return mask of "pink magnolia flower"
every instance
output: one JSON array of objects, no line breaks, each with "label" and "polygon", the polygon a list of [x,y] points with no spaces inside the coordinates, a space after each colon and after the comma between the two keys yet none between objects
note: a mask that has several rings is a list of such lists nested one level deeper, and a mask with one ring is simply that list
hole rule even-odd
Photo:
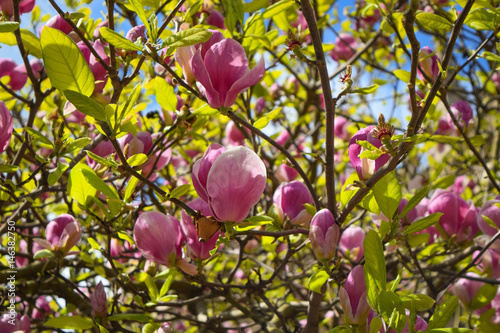
[{"label": "pink magnolia flower", "polygon": [[0,77],[9,76],[11,80],[7,84],[12,90],[16,91],[22,89],[25,84],[27,80],[27,76],[25,70],[23,71],[24,68],[19,67],[14,61],[8,58],[2,58],[0,61]]},{"label": "pink magnolia flower", "polygon": [[337,244],[339,240],[340,231],[331,212],[327,209],[322,209],[315,214],[311,221],[309,237],[315,254],[318,260],[322,261],[332,259],[335,255]]},{"label": "pink magnolia flower", "polygon": [[205,4],[204,7],[204,12],[208,12],[208,16],[206,20],[206,23],[222,30],[226,29],[224,22],[224,16],[219,12],[211,8],[206,8]]},{"label": "pink magnolia flower", "polygon": [[107,316],[107,298],[105,290],[103,285],[102,282],[99,282],[96,287],[93,293],[91,294],[90,301],[92,308],[92,316],[95,318],[99,317],[104,318]]},{"label": "pink magnolia flower", "polygon": [[[490,219],[499,229],[500,227],[500,200],[498,199],[487,201],[479,211],[476,216],[477,225],[481,230],[486,237],[490,238],[494,236],[497,232],[497,230],[486,222],[485,217]],[[500,240],[496,240],[493,247],[497,252],[500,252]]]},{"label": "pink magnolia flower", "polygon": [[435,81],[439,73],[438,61],[438,57],[435,55],[427,57],[434,52],[430,48],[426,46],[420,50],[419,59],[423,59],[419,63],[418,75],[422,81],[427,82],[424,76],[420,70],[421,67],[423,71],[432,81]]},{"label": "pink magnolia flower", "polygon": [[449,190],[455,192],[459,194],[461,194],[465,192],[466,188],[470,188],[472,190],[475,186],[476,184],[466,176],[464,175],[459,175],[461,176],[457,176],[455,180],[453,185],[450,186]]},{"label": "pink magnolia flower", "polygon": [[[154,139],[158,136],[145,131],[137,132],[135,138],[130,132],[118,140],[123,151],[128,144],[127,157],[130,157],[136,154],[146,154],[153,145]],[[169,148],[161,154],[158,152],[149,157],[145,163],[140,166],[143,171],[143,174],[147,176],[151,174],[151,172],[159,170],[165,167],[171,159],[171,149]]]},{"label": "pink magnolia flower", "polygon": [[158,329],[156,333],[172,333],[172,329],[170,323],[163,323],[161,327]]},{"label": "pink magnolia flower", "polygon": [[[106,69],[99,63],[94,55],[83,42],[79,42],[78,45],[94,76],[95,84],[94,93],[102,93],[108,79]],[[110,65],[110,58],[106,53],[104,48],[104,44],[100,43],[102,42],[98,40],[94,42],[90,42],[97,53],[103,60],[106,64]]]},{"label": "pink magnolia flower", "polygon": [[332,59],[338,62],[340,60],[347,60],[355,54],[357,46],[357,42],[353,36],[347,33],[340,33],[336,39],[334,44],[334,48],[331,50],[330,55]]},{"label": "pink magnolia flower", "polygon": [[[1,0],[0,3],[0,11],[6,16],[10,18],[14,16],[13,3],[14,0]],[[34,0],[21,0],[18,6],[19,6],[19,14],[27,13],[32,11],[35,5],[36,1]]]},{"label": "pink magnolia flower", "polygon": [[366,180],[371,177],[374,173],[388,161],[390,157],[388,154],[383,154],[375,160],[371,160],[366,158],[360,158],[359,156],[365,149],[356,142],[359,141],[366,141],[378,148],[382,147],[382,142],[378,139],[373,137],[371,133],[375,126],[369,126],[358,131],[350,140],[348,151],[350,161],[358,174],[360,180]]},{"label": "pink magnolia flower", "polygon": [[[478,259],[477,264],[481,271],[487,273],[487,275],[491,277],[496,278],[500,277],[500,258],[499,254],[495,252],[495,250],[490,248],[484,253],[483,253],[482,257]],[[472,256],[474,260],[478,255],[480,251],[475,251]]]},{"label": "pink magnolia flower", "polygon": [[[404,218],[400,220],[399,224],[403,227],[409,225],[415,221],[419,218],[424,216],[427,212],[427,207],[419,204],[407,213],[407,214]],[[382,221],[388,222],[389,220],[381,211],[380,215],[376,215],[372,213],[370,214],[374,223],[379,227],[380,227]],[[398,207],[398,213],[401,214],[401,213],[408,202],[408,199],[402,198]]]},{"label": "pink magnolia flower", "polygon": [[[30,319],[27,315],[4,313],[0,319],[0,332],[5,333],[12,333],[17,332],[30,333]],[[14,325],[11,324],[12,321],[14,321]]]},{"label": "pink magnolia flower", "polygon": [[[31,60],[30,61],[30,65],[35,78],[40,79],[41,76],[44,72],[44,68],[43,64],[41,60],[36,58]],[[24,74],[27,75],[26,65],[23,63],[19,65],[14,69],[20,70],[18,71]]]},{"label": "pink magnolia flower", "polygon": [[438,222],[449,237],[455,235],[457,242],[469,241],[473,239],[478,230],[476,219],[477,211],[473,203],[469,204],[456,193],[438,189],[429,201],[428,209],[429,215],[438,212],[444,213],[443,214]]},{"label": "pink magnolia flower", "polygon": [[343,231],[342,235],[339,242],[339,248],[342,252],[346,254],[355,262],[359,262],[363,258],[364,252],[363,242],[365,237],[365,232],[362,228],[358,226],[352,225]]},{"label": "pink magnolia flower", "polygon": [[140,214],[134,226],[134,238],[136,245],[145,257],[148,259],[171,268],[177,266],[189,275],[196,275],[197,271],[195,266],[187,263],[183,257],[182,248],[184,241],[184,236],[181,230],[180,222],[175,217],[168,214],[164,214],[152,211]]},{"label": "pink magnolia flower", "polygon": [[244,141],[247,137],[245,135],[242,131],[242,130],[248,132],[246,133],[250,133],[249,129],[244,128],[240,129],[234,122],[235,121],[230,120],[227,124],[225,130],[225,137],[230,145],[237,146],[243,145]]},{"label": "pink magnolia flower", "polygon": [[281,182],[289,182],[294,180],[298,177],[299,173],[293,168],[289,166],[284,163],[283,163],[278,166],[278,167],[275,173],[276,178]]},{"label": "pink magnolia flower", "polygon": [[4,101],[0,101],[0,153],[4,152],[7,148],[10,142],[11,137],[13,129],[13,121],[12,116],[10,112],[5,105]]},{"label": "pink magnolia flower", "polygon": [[343,287],[340,288],[339,295],[341,306],[344,312],[344,319],[346,323],[351,324],[364,325],[370,310],[367,300],[367,293],[363,266],[358,265],[351,270]]},{"label": "pink magnolia flower", "polygon": [[338,115],[335,119],[334,131],[334,135],[343,140],[346,141],[351,137],[351,135],[347,128],[350,124],[349,119],[348,121],[345,117],[339,116]]},{"label": "pink magnolia flower", "polygon": [[231,107],[239,94],[248,88],[258,83],[264,75],[265,71],[264,57],[250,71],[248,67],[248,60],[242,46],[235,40],[228,38],[212,45],[203,56],[201,49],[198,49],[191,59],[192,72],[198,81],[197,86],[200,91],[207,99],[209,105],[213,108],[217,109],[221,107]]},{"label": "pink magnolia flower", "polygon": [[101,37],[101,35],[99,29],[103,27],[109,27],[109,23],[108,20],[105,20],[98,24],[93,33],[93,38],[96,39],[100,39]]},{"label": "pink magnolia flower", "polygon": [[198,49],[200,50],[202,57],[204,57],[206,53],[210,48],[213,45],[223,40],[224,38],[223,34],[217,30],[208,30],[213,34],[208,41],[192,46],[181,47],[177,48],[174,54],[175,61],[179,64],[183,71],[183,74],[185,79],[189,85],[193,84],[196,78],[192,70],[192,60],[193,56]]},{"label": "pink magnolia flower", "polygon": [[[190,216],[182,210],[181,217],[181,227],[187,243],[186,247],[188,256],[195,260],[198,259],[205,260],[210,257],[210,251],[215,248],[215,246],[220,234],[220,230],[215,233],[212,237],[205,242],[200,242],[195,225],[191,216]],[[200,212],[205,216],[210,216],[211,212],[210,208],[206,202],[201,199],[195,199],[188,205],[193,209]]]},{"label": "pink magnolia flower", "polygon": [[257,116],[262,114],[265,110],[266,106],[266,101],[264,97],[260,97],[257,101],[255,105],[255,113]]},{"label": "pink magnolia flower", "polygon": [[455,117],[463,127],[467,128],[469,125],[473,117],[473,111],[469,103],[465,101],[458,101],[451,106],[451,109]]},{"label": "pink magnolia flower", "polygon": [[[479,290],[484,284],[484,282],[473,280],[465,277],[459,279],[452,287],[453,292],[467,309],[476,310],[478,309],[471,308],[473,299]],[[466,276],[471,277],[480,278],[480,276],[475,273],[467,273]]]},{"label": "pink magnolia flower", "polygon": [[[101,157],[105,158],[112,154],[116,152],[111,142],[109,141],[102,141],[102,142],[98,144],[96,148],[92,150],[92,154],[93,153]],[[86,160],[87,160],[87,164],[93,169],[97,168],[101,165],[100,164],[87,155]]]},{"label": "pink magnolia flower", "polygon": [[292,182],[281,183],[274,192],[273,199],[274,206],[282,222],[287,217],[292,225],[304,225],[308,224],[312,217],[307,211],[304,204],[313,204],[313,199],[306,185],[298,181],[290,181]]},{"label": "pink magnolia flower", "polygon": [[267,172],[264,164],[257,154],[248,148],[241,146],[226,149],[218,144],[211,144],[201,159],[195,162],[193,166],[192,178],[194,187],[201,199],[208,203],[214,217],[220,221],[240,222],[246,218],[250,209],[260,200],[266,184]]},{"label": "pink magnolia flower", "polygon": [[42,31],[44,26],[50,27],[59,30],[65,34],[68,35],[73,32],[72,28],[60,15],[56,15],[49,19],[45,24],[45,25],[39,28],[39,32],[40,36]]},{"label": "pink magnolia flower", "polygon": [[68,254],[69,250],[78,243],[82,235],[81,225],[79,221],[69,214],[61,214],[50,222],[47,226],[45,232],[46,240],[40,239],[35,239],[36,242],[45,249],[49,249],[55,251],[59,251],[64,255]]},{"label": "pink magnolia flower", "polygon": [[143,43],[144,42],[146,41],[146,36],[145,31],[146,33],[146,29],[145,25],[140,25],[133,27],[127,32],[126,37],[129,40],[135,43],[139,38],[141,38]]},{"label": "pink magnolia flower", "polygon": [[50,306],[49,302],[47,300],[44,296],[40,296],[36,299],[35,303],[35,307],[33,310],[31,317],[38,320],[43,319],[45,315],[51,314],[53,311]]}]

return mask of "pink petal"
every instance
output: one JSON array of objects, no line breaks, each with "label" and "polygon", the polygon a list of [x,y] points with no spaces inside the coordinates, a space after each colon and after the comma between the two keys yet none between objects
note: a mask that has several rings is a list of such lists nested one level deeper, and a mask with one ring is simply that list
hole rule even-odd
[{"label": "pink petal", "polygon": [[207,203],[209,199],[206,189],[207,185],[207,180],[209,172],[212,166],[215,161],[225,150],[225,148],[219,144],[213,143],[207,149],[202,158],[195,162],[193,166],[192,178],[194,187],[201,199],[202,199]]},{"label": "pink petal", "polygon": [[248,70],[248,61],[243,47],[236,41],[232,39],[224,39],[210,48],[205,55],[204,59],[204,63],[211,81],[213,88],[219,93],[221,102],[225,107],[226,94],[237,81],[245,75]]},{"label": "pink petal", "polygon": [[216,159],[211,168],[207,180],[207,190],[210,200],[209,204],[217,219],[221,221],[227,221],[240,222],[247,217],[249,211],[259,200],[265,188],[267,175],[265,166],[261,159],[251,150],[243,146],[239,146],[228,149]]},{"label": "pink petal", "polygon": [[7,148],[10,142],[11,137],[13,129],[13,121],[12,116],[10,112],[5,105],[4,101],[0,101],[0,153],[4,152]]},{"label": "pink petal", "polygon": [[242,77],[235,82],[231,87],[227,93],[226,98],[224,102],[224,106],[228,107],[233,105],[238,95],[247,88],[252,86],[256,84],[261,80],[265,73],[265,65],[264,58],[260,58],[262,59],[249,71]]},{"label": "pink petal", "polygon": [[192,72],[198,81],[197,86],[200,91],[207,99],[209,105],[213,108],[217,109],[222,106],[222,102],[220,100],[220,96],[217,90],[215,90],[211,80],[211,78],[203,60],[199,49],[193,56],[191,60],[191,66]]}]

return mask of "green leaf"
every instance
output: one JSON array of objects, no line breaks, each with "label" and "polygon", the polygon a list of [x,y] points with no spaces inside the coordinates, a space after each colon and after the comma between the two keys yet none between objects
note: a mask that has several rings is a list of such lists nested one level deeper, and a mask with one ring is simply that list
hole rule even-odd
[{"label": "green leaf", "polygon": [[87,201],[89,197],[94,197],[97,192],[87,181],[82,172],[82,170],[87,170],[92,171],[92,169],[86,165],[79,163],[71,170],[68,183],[68,192],[71,198],[72,198],[82,206],[86,206]]},{"label": "green leaf", "polygon": [[340,194],[340,199],[342,206],[346,206],[349,201],[355,194],[359,189],[351,186],[355,181],[359,181],[359,177],[357,173],[358,172],[353,172],[346,180],[343,185]]},{"label": "green leaf", "polygon": [[120,199],[116,189],[113,187],[108,186],[101,178],[97,176],[93,170],[83,169],[81,171],[88,183],[97,190],[104,194],[107,197],[116,199]]},{"label": "green leaf", "polygon": [[493,228],[498,231],[499,229],[497,225],[496,225],[494,221],[487,216],[483,215],[481,215],[481,216],[486,223]]},{"label": "green leaf", "polygon": [[170,269],[168,270],[168,274],[166,277],[165,281],[162,286],[160,290],[159,295],[160,298],[167,294],[173,281],[174,281],[176,274],[176,270],[174,269]]},{"label": "green leaf", "polygon": [[129,201],[133,193],[136,188],[139,181],[139,179],[133,176],[132,176],[127,185],[124,196],[124,201]]},{"label": "green leaf", "polygon": [[372,229],[368,231],[368,232],[363,242],[365,253],[365,263],[364,267],[365,271],[365,275],[370,275],[373,279],[380,290],[385,291],[386,289],[386,269],[385,260],[382,243],[376,231]]},{"label": "green leaf", "polygon": [[127,234],[124,232],[118,232],[117,234],[120,239],[128,241],[131,245],[135,244],[135,242],[132,237]]},{"label": "green leaf", "polygon": [[93,238],[89,237],[87,239],[91,247],[96,250],[100,250],[101,248],[101,247]]},{"label": "green leaf", "polygon": [[488,51],[484,51],[481,55],[481,57],[482,57],[489,61],[493,61],[500,62],[500,56],[497,55],[493,53]]},{"label": "green leaf", "polygon": [[190,192],[190,184],[183,184],[173,189],[170,194],[170,198],[178,198]]},{"label": "green leaf", "polygon": [[88,116],[92,117],[97,120],[106,120],[107,116],[105,110],[101,105],[91,98],[84,95],[78,92],[71,90],[64,90],[64,93],[69,102],[75,106],[77,110],[83,113]]},{"label": "green leaf", "polygon": [[103,38],[112,45],[120,49],[128,51],[142,51],[142,47],[135,44],[131,41],[121,35],[110,29],[106,27],[103,27],[98,30]]},{"label": "green leaf", "polygon": [[[90,329],[94,327],[94,323],[91,319],[83,317],[78,315],[73,316],[63,316],[51,318],[44,323],[44,327],[45,326],[51,327],[59,329],[77,329],[79,330]],[[45,26],[44,31],[46,27]]]},{"label": "green leaf", "polygon": [[[21,39],[22,39],[25,50],[28,54],[32,55],[37,58],[42,58],[42,53],[40,44],[40,40],[33,33],[28,30],[24,29],[20,29],[21,35]],[[17,45],[17,40],[14,33],[10,32],[0,33],[0,43],[8,45]]]},{"label": "green leaf", "polygon": [[55,171],[48,175],[48,184],[52,186],[53,185],[57,183],[61,176],[68,167],[68,165],[63,164],[59,163]]},{"label": "green leaf", "polygon": [[368,303],[372,309],[378,309],[378,294],[379,294],[375,280],[374,280],[372,275],[367,272],[366,267],[364,270],[365,282],[365,284],[367,288],[367,299]]},{"label": "green leaf", "polygon": [[255,128],[261,129],[265,128],[269,123],[271,121],[275,119],[281,113],[282,107],[279,107],[263,115],[253,124]]},{"label": "green leaf", "polygon": [[116,123],[111,125],[115,128],[116,130],[116,126],[122,126],[125,122],[123,120],[133,114],[133,108],[141,93],[142,87],[141,83],[139,82],[133,89],[128,96],[127,100],[125,104],[121,110],[119,114],[119,119],[114,121],[116,121]]},{"label": "green leaf", "polygon": [[53,252],[47,249],[43,249],[38,251],[37,251],[33,257],[35,260],[42,259],[51,258],[55,258]]},{"label": "green leaf", "polygon": [[168,54],[173,54],[173,51],[175,51],[175,48],[193,45],[200,43],[205,42],[211,37],[212,33],[206,29],[196,28],[190,28],[179,32],[164,39],[162,44],[162,48],[169,47]]},{"label": "green leaf", "polygon": [[321,290],[324,284],[328,281],[329,277],[328,272],[327,274],[324,270],[316,272],[309,278],[308,283],[308,289],[309,289],[320,294],[322,294]]},{"label": "green leaf", "polygon": [[78,151],[85,147],[92,142],[92,141],[93,140],[88,137],[81,137],[83,138],[79,138],[69,143],[65,150],[65,154],[70,154],[78,150]]},{"label": "green leaf", "polygon": [[447,324],[453,316],[457,307],[459,303],[457,296],[450,296],[445,302],[438,306],[429,321],[428,324],[427,330],[429,330],[437,328],[441,328],[447,325]]},{"label": "green leaf", "polygon": [[369,332],[370,333],[377,333],[381,330],[383,325],[382,320],[381,318],[377,316],[378,317],[374,317],[370,323]]},{"label": "green leaf", "polygon": [[141,333],[156,333],[157,331],[161,326],[161,325],[154,323],[147,323],[147,324],[143,326]]},{"label": "green leaf", "polygon": [[177,97],[172,86],[168,84],[164,78],[160,77],[156,77],[153,81],[153,85],[155,92],[156,100],[163,109],[167,111],[175,111],[177,108]]},{"label": "green leaf", "polygon": [[19,28],[19,24],[18,22],[10,21],[2,21],[4,22],[0,22],[0,33],[13,32]]},{"label": "green leaf", "polygon": [[117,163],[113,161],[111,161],[101,157],[90,151],[86,151],[87,155],[95,161],[104,166],[112,167],[113,168],[117,166]]},{"label": "green leaf", "polygon": [[43,145],[47,146],[47,148],[52,148],[54,147],[53,144],[46,136],[34,129],[29,127],[26,127],[25,129],[36,141],[40,141]]},{"label": "green leaf", "polygon": [[83,55],[78,47],[71,38],[59,30],[48,27],[43,28],[40,41],[41,44],[45,69],[47,74],[53,86],[61,91],[68,90],[76,91],[83,95],[88,96],[94,91],[95,83],[94,77]]},{"label": "green leaf", "polygon": [[480,8],[471,11],[465,19],[464,23],[470,27],[476,30],[495,30],[498,26],[500,15],[496,14],[490,10],[482,8]]},{"label": "green leaf", "polygon": [[282,1],[277,2],[270,6],[266,8],[266,9],[262,14],[263,19],[267,19],[285,11],[290,7],[294,5],[296,3],[292,0],[280,0]]},{"label": "green leaf", "polygon": [[18,170],[20,168],[17,166],[4,164],[0,164],[0,172],[11,173],[12,173]]},{"label": "green leaf", "polygon": [[431,308],[434,304],[435,300],[428,296],[423,294],[410,294],[401,297],[401,302],[402,300],[404,306],[406,309],[410,309],[414,308],[417,311],[426,311]]},{"label": "green leaf", "polygon": [[419,23],[427,29],[432,30],[436,30],[443,33],[450,31],[453,26],[448,20],[436,14],[424,12],[422,12],[418,14],[417,13],[416,18]]},{"label": "green leaf", "polygon": [[228,31],[229,31],[233,34],[236,27],[239,23],[239,27],[243,26],[244,21],[243,0],[222,0],[222,6],[224,9],[225,14],[224,23]]},{"label": "green leaf", "polygon": [[380,209],[385,216],[390,220],[391,220],[397,210],[402,197],[402,193],[400,185],[394,170],[386,175],[375,184],[373,188],[373,192],[377,203]]},{"label": "green leaf", "polygon": [[259,226],[271,224],[273,223],[274,219],[268,216],[252,216],[254,217],[247,218],[237,225],[235,225],[235,229],[238,231],[242,231],[249,230],[255,228]]},{"label": "green leaf", "polygon": [[478,147],[482,146],[482,145],[486,144],[486,141],[483,135],[479,134],[479,135],[474,136],[470,138],[471,143],[475,146]]},{"label": "green leaf", "polygon": [[192,112],[193,115],[202,116],[207,116],[214,115],[219,113],[220,112],[216,109],[211,108],[208,104],[204,104],[204,105],[200,107]]},{"label": "green leaf", "polygon": [[269,3],[269,0],[255,0],[251,2],[244,2],[243,5],[243,11],[247,13],[259,11],[257,10],[267,7]]},{"label": "green leaf", "polygon": [[484,307],[490,303],[495,297],[497,293],[498,286],[493,285],[486,283],[477,291],[477,292],[472,301],[470,307],[473,310],[478,310]]},{"label": "green leaf", "polygon": [[404,230],[403,234],[406,235],[410,235],[423,230],[433,225],[438,222],[443,213],[435,213],[414,222]]},{"label": "green leaf", "polygon": [[136,154],[127,159],[127,163],[131,166],[139,166],[146,162],[148,159],[147,155],[142,153],[138,153],[140,154]]},{"label": "green leaf", "polygon": [[379,158],[383,153],[381,150],[377,149],[375,150],[365,150],[361,152],[358,156],[360,159],[367,158],[365,159],[375,160]]},{"label": "green leaf", "polygon": [[443,188],[447,188],[453,184],[455,180],[456,176],[454,175],[448,175],[435,180],[432,184],[432,188],[434,189]]},{"label": "green leaf", "polygon": [[398,69],[394,71],[394,75],[399,79],[406,83],[408,83],[410,79],[410,72],[400,69]]},{"label": "green leaf", "polygon": [[155,301],[156,300],[158,299],[159,292],[157,288],[156,284],[152,278],[150,277],[152,276],[147,275],[144,281],[148,290],[151,300]]},{"label": "green leaf", "polygon": [[442,143],[454,144],[463,140],[463,139],[456,137],[447,136],[441,135],[432,135],[429,139],[437,142]]},{"label": "green leaf", "polygon": [[[145,12],[144,7],[140,0],[128,0],[129,4],[134,8],[134,11],[147,29],[148,33],[149,36],[153,36],[150,25]],[[155,42],[157,41],[153,41],[151,42]]]},{"label": "green leaf", "polygon": [[349,92],[352,93],[356,93],[362,95],[366,95],[374,92],[378,89],[379,85],[378,84],[374,84],[367,87],[353,89]]},{"label": "green leaf", "polygon": [[151,321],[151,317],[147,315],[143,314],[135,313],[122,313],[106,317],[108,321],[118,321],[125,320],[135,322],[133,321],[140,322],[147,322]]},{"label": "green leaf", "polygon": [[406,324],[406,317],[404,308],[401,300],[395,293],[391,291],[386,291],[384,290],[380,292],[378,306],[379,313],[387,324],[396,329],[396,331],[401,332],[404,328]]},{"label": "green leaf", "polygon": [[105,328],[99,324],[98,323],[99,331],[101,333],[109,333],[109,331]]},{"label": "green leaf", "polygon": [[373,191],[370,191],[362,200],[360,204],[363,208],[376,215],[380,215],[380,207],[379,207],[375,197]]},{"label": "green leaf", "polygon": [[328,332],[329,333],[352,333],[352,331],[349,325],[345,324],[342,324],[344,325],[337,326],[333,329]]},{"label": "green leaf", "polygon": [[403,209],[401,213],[401,218],[403,218],[414,208],[425,198],[428,193],[430,189],[430,185],[425,185],[427,186],[420,188],[417,192],[408,202]]}]

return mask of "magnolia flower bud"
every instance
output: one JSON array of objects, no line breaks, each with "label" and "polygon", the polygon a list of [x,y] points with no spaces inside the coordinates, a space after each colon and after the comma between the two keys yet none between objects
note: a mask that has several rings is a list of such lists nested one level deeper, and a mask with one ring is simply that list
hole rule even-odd
[{"label": "magnolia flower bud", "polygon": [[477,211],[473,203],[469,204],[456,193],[442,190],[437,190],[429,202],[428,209],[429,215],[438,212],[444,213],[443,214],[438,222],[449,237],[455,235],[457,242],[470,241],[474,237],[478,230],[478,227],[476,221],[476,215]]},{"label": "magnolia flower bud", "polygon": [[127,39],[135,43],[139,38],[141,38],[143,43],[144,42],[146,41],[146,37],[145,32],[146,32],[146,28],[144,25],[141,25],[133,27],[127,32],[126,37]]},{"label": "magnolia flower bud", "polygon": [[339,248],[343,253],[347,253],[349,251],[350,258],[352,258],[354,262],[358,262],[363,258],[364,252],[363,242],[365,237],[365,231],[361,227],[353,225],[344,230],[340,239]]},{"label": "magnolia flower bud", "polygon": [[337,243],[339,242],[340,230],[334,219],[332,213],[327,209],[322,209],[315,214],[311,221],[309,237],[315,254],[318,260],[322,261],[332,259],[335,255]]},{"label": "magnolia flower bud", "polygon": [[460,123],[463,127],[468,128],[469,124],[473,117],[473,111],[469,103],[465,101],[458,101],[451,106],[451,110],[453,113],[455,117]]},{"label": "magnolia flower bud", "polygon": [[340,288],[339,292],[339,296],[342,308],[344,312],[344,319],[346,323],[350,324],[363,325],[365,322],[370,310],[367,299],[367,293],[363,266],[358,265],[351,270],[343,287]]},{"label": "magnolia flower bud", "polygon": [[90,300],[92,308],[92,316],[95,318],[99,317],[104,318],[107,316],[107,299],[105,290],[103,285],[102,282],[99,282],[96,287],[90,298]]},{"label": "magnolia flower bud", "polygon": [[369,126],[363,129],[362,129],[355,134],[351,139],[349,143],[349,158],[357,173],[358,173],[359,179],[363,181],[369,178],[381,167],[389,160],[390,156],[387,154],[383,154],[375,160],[371,160],[366,158],[359,158],[360,153],[365,150],[362,146],[357,143],[357,141],[366,141],[370,143],[377,148],[380,148],[382,146],[382,142],[378,139],[373,137],[371,134],[374,129],[374,126]]},{"label": "magnolia flower bud", "polygon": [[267,174],[265,165],[257,154],[248,148],[241,146],[226,149],[222,146],[217,144],[211,144],[201,159],[195,162],[192,175],[193,185],[201,199],[208,203],[215,219],[222,221],[240,222],[248,216],[249,210],[261,199],[266,183]]},{"label": "magnolia flower bud", "polygon": [[170,325],[170,323],[164,323],[157,331],[156,333],[172,333],[172,329]]},{"label": "magnolia flower bud", "polygon": [[7,148],[10,142],[11,137],[13,129],[13,121],[12,116],[10,112],[5,105],[4,101],[0,101],[0,153],[4,152]]},{"label": "magnolia flower bud", "polygon": [[[453,285],[452,290],[453,292],[467,309],[474,310],[478,310],[471,308],[473,299],[479,290],[484,284],[484,282],[473,280],[465,277],[460,279]],[[466,276],[480,278],[480,276],[475,273],[467,273]]]},{"label": "magnolia flower bud", "polygon": [[[0,332],[5,333],[12,333],[16,332],[16,333],[20,332],[29,333],[30,331],[30,318],[26,315],[22,315],[18,313],[16,314],[4,313],[0,319]],[[14,324],[11,323],[14,322]]]},{"label": "magnolia flower bud", "polygon": [[293,181],[291,182],[280,184],[273,195],[273,199],[278,215],[282,218],[282,222],[286,215],[289,219],[292,225],[306,225],[311,219],[311,217],[303,204],[313,204],[313,199],[306,185],[298,181]]},{"label": "magnolia flower bud", "polygon": [[424,59],[419,61],[419,65],[418,74],[422,81],[427,82],[424,76],[420,70],[421,67],[423,71],[432,81],[435,81],[439,73],[438,61],[438,57],[435,55],[427,57],[434,52],[428,47],[425,47],[420,50],[419,59]]}]

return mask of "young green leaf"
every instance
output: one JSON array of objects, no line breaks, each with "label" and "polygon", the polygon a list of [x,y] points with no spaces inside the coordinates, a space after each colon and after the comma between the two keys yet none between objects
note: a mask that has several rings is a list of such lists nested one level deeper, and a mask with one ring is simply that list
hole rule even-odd
[{"label": "young green leaf", "polygon": [[454,314],[459,302],[457,296],[450,296],[446,301],[437,307],[434,313],[430,319],[428,325],[427,330],[429,330],[437,328],[441,328],[447,325],[447,324]]},{"label": "young green leaf", "polygon": [[427,29],[431,30],[435,30],[444,33],[450,31],[453,26],[453,24],[443,17],[433,13],[422,12],[418,14],[417,13],[416,18],[419,23]]},{"label": "young green leaf", "polygon": [[103,38],[112,45],[120,49],[128,51],[142,51],[142,47],[135,44],[131,41],[121,35],[110,29],[106,27],[103,27],[98,30]]},{"label": "young green leaf", "polygon": [[404,230],[403,234],[406,235],[410,235],[423,230],[433,225],[438,222],[443,213],[434,213],[414,222]]},{"label": "young green leaf", "polygon": [[42,31],[40,42],[42,49],[44,64],[47,74],[53,86],[61,91],[68,90],[75,91],[83,95],[88,96],[94,91],[95,83],[94,77],[86,61],[78,47],[71,38],[62,32],[56,29],[48,27],[44,27]]},{"label": "young green leaf", "polygon": [[92,187],[93,187],[109,198],[120,199],[118,194],[115,188],[111,186],[108,186],[101,178],[97,176],[93,170],[83,169],[81,171],[85,178]]},{"label": "young green leaf", "polygon": [[363,242],[365,253],[365,266],[364,264],[365,276],[370,275],[373,279],[380,290],[385,291],[386,289],[386,271],[385,258],[382,243],[376,231],[370,228]]},{"label": "young green leaf", "polygon": [[402,191],[394,170],[386,175],[379,181],[374,185],[373,192],[377,203],[380,209],[385,216],[390,220],[391,220],[397,210],[402,197]]},{"label": "young green leaf", "polygon": [[92,117],[97,120],[106,120],[107,116],[105,110],[101,105],[91,98],[84,95],[78,92],[70,90],[64,90],[64,93],[69,102],[73,104],[77,109],[79,111],[83,113],[88,116]]},{"label": "young green leaf", "polygon": [[168,47],[168,55],[173,54],[175,48],[193,45],[200,43],[205,42],[211,37],[212,33],[206,29],[196,28],[190,28],[179,32],[164,39],[162,44],[162,48]]}]

